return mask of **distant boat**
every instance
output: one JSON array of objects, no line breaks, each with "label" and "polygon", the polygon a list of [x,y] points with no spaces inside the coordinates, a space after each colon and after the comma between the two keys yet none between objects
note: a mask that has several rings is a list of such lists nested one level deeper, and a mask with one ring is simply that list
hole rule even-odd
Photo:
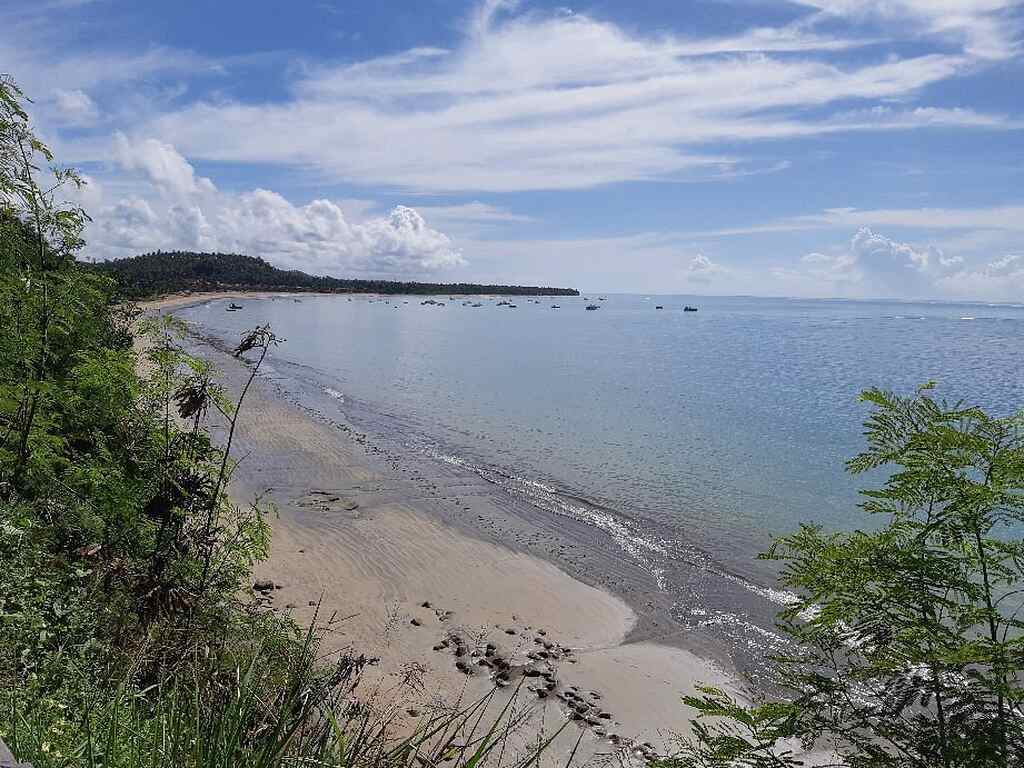
[{"label": "distant boat", "polygon": [[227,309],[229,311],[235,311],[239,310],[243,308],[242,305],[237,304],[233,302],[231,303],[230,303]]},{"label": "distant boat", "polygon": [[606,297],[599,297],[598,301],[605,301],[607,300]]},{"label": "distant boat", "polygon": [[684,307],[684,312],[697,312],[698,308],[687,305],[685,306]]},{"label": "distant boat", "polygon": [[555,305],[551,305],[551,309],[560,309],[560,306],[556,304]]},{"label": "distant boat", "polygon": [[657,309],[655,310],[662,310],[665,308],[661,305],[657,305],[655,308]]},{"label": "distant boat", "polygon": [[599,305],[591,304],[586,306],[586,310],[588,311],[592,311],[600,309]]}]

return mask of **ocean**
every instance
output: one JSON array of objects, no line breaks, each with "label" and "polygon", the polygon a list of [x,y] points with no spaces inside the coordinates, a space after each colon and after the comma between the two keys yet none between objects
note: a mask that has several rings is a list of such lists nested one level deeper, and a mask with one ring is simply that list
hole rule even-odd
[{"label": "ocean", "polygon": [[178,312],[201,332],[231,343],[247,328],[267,322],[285,341],[273,351],[265,373],[294,399],[417,455],[471,471],[552,515],[566,515],[598,529],[672,598],[674,616],[682,626],[719,626],[749,645],[777,643],[767,609],[756,622],[736,606],[735,590],[776,609],[787,597],[775,587],[774,565],[755,559],[775,535],[786,534],[805,521],[845,530],[876,524],[858,509],[858,489],[879,483],[880,476],[852,477],[843,463],[863,448],[861,390],[875,386],[911,394],[919,383],[935,380],[938,396],[969,401],[1004,416],[1024,407],[1020,354],[1024,330],[1024,305],[1009,305],[607,294],[601,297],[512,298],[514,309],[493,299],[436,297],[443,305],[423,304],[425,297],[302,296],[244,300],[242,311],[226,312],[227,302],[213,301]]}]

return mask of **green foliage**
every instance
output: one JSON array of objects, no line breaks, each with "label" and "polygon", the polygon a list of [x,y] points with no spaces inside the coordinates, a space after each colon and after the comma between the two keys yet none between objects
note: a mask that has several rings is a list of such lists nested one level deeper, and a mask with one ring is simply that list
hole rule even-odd
[{"label": "green foliage", "polygon": [[[706,756],[727,754],[731,741],[718,730],[700,729],[675,762],[680,766],[779,766],[799,763],[783,763],[776,738],[799,738],[806,746],[826,744],[850,768],[978,768],[1024,765],[1024,636],[1021,618],[1024,544],[1018,536],[1024,519],[1024,442],[1017,419],[995,419],[977,408],[934,400],[927,384],[912,398],[872,389],[861,397],[874,408],[866,423],[867,449],[848,463],[854,473],[891,467],[892,474],[882,487],[864,492],[863,510],[886,521],[878,531],[830,535],[811,525],[776,541],[767,556],[783,564],[782,581],[799,595],[780,615],[780,626],[795,642],[798,651],[780,659],[780,682],[792,695],[783,706],[784,721],[768,720],[767,739],[753,738],[735,753],[733,762]],[[713,690],[703,699],[686,701],[704,717],[726,718],[717,729],[764,728],[765,708],[742,708]]]},{"label": "green foliage", "polygon": [[[270,532],[259,500],[238,507],[226,493],[232,470],[231,445],[247,391],[277,339],[267,326],[243,335],[234,354],[248,363],[251,375],[234,402],[218,383],[210,365],[182,351],[182,326],[172,319],[142,320],[132,305],[115,304],[116,286],[106,274],[75,262],[85,213],[56,199],[59,188],[81,182],[72,171],[40,168],[53,157],[30,131],[20,90],[0,78],[0,738],[37,768],[178,766],[267,768],[298,764],[399,768],[415,763],[475,768],[486,759],[513,768],[526,768],[545,743],[503,760],[505,740],[518,718],[512,699],[498,713],[489,710],[493,695],[460,710],[433,712],[403,737],[396,737],[395,708],[378,710],[355,696],[360,672],[370,659],[346,655],[327,663],[312,630],[303,636],[290,620],[265,611],[246,597],[253,564],[269,554]],[[225,445],[212,444],[206,426],[214,416],[229,424]]]},{"label": "green foliage", "polygon": [[202,291],[231,289],[307,291],[346,293],[370,293],[416,295],[475,295],[490,294],[513,295],[557,295],[578,296],[579,292],[573,289],[523,286],[487,285],[467,283],[442,284],[401,281],[344,279],[323,276],[313,276],[297,270],[284,270],[274,267],[261,258],[237,254],[157,251],[130,258],[94,264],[92,268],[102,274],[114,277],[127,298],[142,298],[183,291]]}]

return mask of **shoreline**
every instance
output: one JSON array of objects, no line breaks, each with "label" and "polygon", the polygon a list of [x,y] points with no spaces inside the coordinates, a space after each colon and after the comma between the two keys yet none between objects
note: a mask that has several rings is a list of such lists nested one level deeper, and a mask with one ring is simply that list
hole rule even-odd
[{"label": "shoreline", "polygon": [[[534,706],[534,724],[548,733],[577,715],[585,727],[582,747],[589,755],[611,754],[630,744],[667,752],[673,734],[688,734],[690,715],[680,700],[702,682],[740,691],[735,675],[677,643],[658,643],[657,624],[636,600],[627,601],[588,579],[584,580],[519,545],[523,535],[555,538],[566,521],[526,520],[493,490],[470,482],[454,468],[424,466],[384,452],[352,430],[340,429],[284,398],[266,378],[258,377],[248,395],[236,439],[240,462],[232,487],[240,504],[260,494],[276,506],[270,558],[256,567],[255,578],[280,584],[265,604],[292,614],[301,627],[315,619],[327,627],[325,650],[351,649],[381,658],[366,682],[380,692],[408,688],[420,702],[411,711],[487,694],[500,670],[493,661],[508,664],[511,690],[519,684],[537,689],[554,680],[552,690],[520,692]],[[214,359],[229,389],[236,388],[248,369],[208,343],[191,337],[201,355]],[[169,297],[144,308],[163,313],[206,301],[245,294],[225,293]],[[570,751],[577,735],[573,726],[568,745],[558,746]]]}]

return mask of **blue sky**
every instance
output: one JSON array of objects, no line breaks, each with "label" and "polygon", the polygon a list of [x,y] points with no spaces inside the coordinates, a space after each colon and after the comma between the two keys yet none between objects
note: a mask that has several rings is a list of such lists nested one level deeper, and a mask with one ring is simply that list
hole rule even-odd
[{"label": "blue sky", "polygon": [[158,248],[242,251],[283,266],[336,275],[574,285],[592,291],[1018,300],[1024,297],[1024,8],[1021,0],[599,0],[578,4],[502,0],[162,2],[135,0],[35,0],[0,7],[0,63],[33,99],[32,118],[61,161],[81,167],[91,182],[80,197],[92,216],[86,256],[111,259]]}]

